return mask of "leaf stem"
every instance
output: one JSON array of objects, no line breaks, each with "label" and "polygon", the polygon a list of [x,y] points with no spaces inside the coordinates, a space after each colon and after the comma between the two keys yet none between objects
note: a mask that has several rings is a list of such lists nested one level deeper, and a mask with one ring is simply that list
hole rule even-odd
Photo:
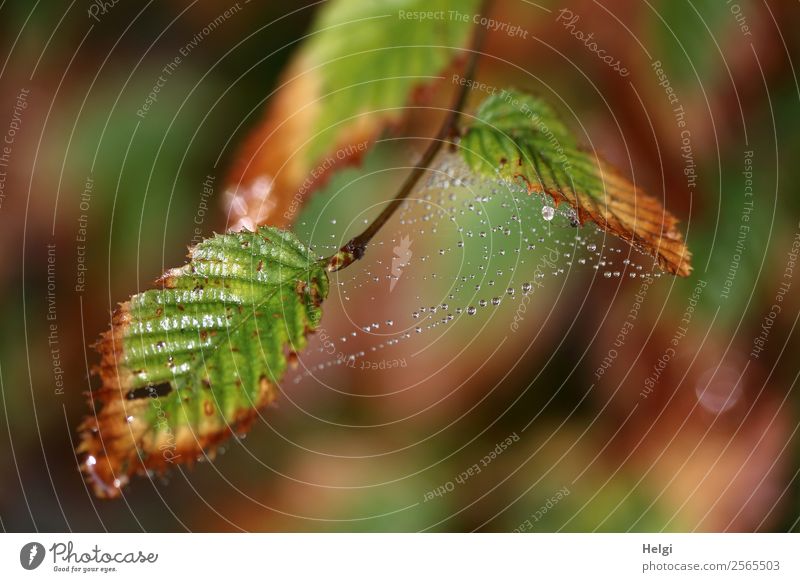
[{"label": "leaf stem", "polygon": [[[394,198],[365,230],[342,246],[338,252],[325,260],[328,271],[333,272],[343,269],[363,257],[370,241],[385,224],[413,190],[421,177],[425,174],[444,143],[451,137],[457,125],[464,107],[469,87],[473,78],[487,28],[477,24],[474,30],[469,57],[464,73],[465,82],[461,84],[445,119],[439,131],[427,148],[420,161],[407,177]],[[492,0],[482,0],[478,22],[486,15]]]}]

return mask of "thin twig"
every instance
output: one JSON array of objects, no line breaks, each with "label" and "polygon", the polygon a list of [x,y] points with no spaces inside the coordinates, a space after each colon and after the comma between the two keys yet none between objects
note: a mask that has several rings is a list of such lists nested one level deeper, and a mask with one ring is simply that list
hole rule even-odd
[{"label": "thin twig", "polygon": [[[350,240],[334,255],[327,259],[327,270],[333,272],[343,269],[364,256],[368,244],[375,235],[385,224],[413,190],[421,177],[426,173],[437,154],[456,128],[464,107],[469,87],[473,78],[486,31],[485,27],[478,24],[474,30],[471,51],[463,76],[466,80],[460,87],[438,133],[432,140],[419,162],[406,179],[393,200],[389,203],[375,220],[360,234]],[[487,14],[491,0],[483,0],[480,11],[481,18]]]}]

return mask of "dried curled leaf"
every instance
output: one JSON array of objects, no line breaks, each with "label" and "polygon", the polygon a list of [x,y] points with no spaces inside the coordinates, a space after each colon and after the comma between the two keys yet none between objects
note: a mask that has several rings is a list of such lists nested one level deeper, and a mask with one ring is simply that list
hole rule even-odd
[{"label": "dried curled leaf", "polygon": [[[459,48],[466,44],[472,24],[461,19],[415,19],[411,15],[438,12],[445,14],[454,7],[449,0],[396,0],[390,3],[355,0],[331,0],[321,7],[307,41],[293,58],[262,120],[237,154],[226,184],[225,200],[229,226],[234,229],[264,224],[286,226],[291,225],[309,194],[324,185],[333,172],[358,162],[383,129],[401,123],[408,111],[406,106],[417,89],[436,80],[453,61]],[[478,0],[463,0],[457,7],[466,13],[474,10]]]},{"label": "dried curled leaf", "polygon": [[579,221],[591,220],[604,230],[625,240],[639,250],[654,257],[663,269],[680,276],[689,276],[691,255],[677,226],[677,219],[663,207],[659,201],[635,186],[608,163],[581,149],[571,133],[548,104],[539,98],[513,90],[505,90],[486,99],[466,125],[461,150],[466,161],[472,170],[491,176],[499,176],[508,180],[524,180],[529,192],[547,192],[557,204],[563,201],[573,208]]},{"label": "dried curled leaf", "polygon": [[213,454],[215,445],[232,435],[246,433],[261,408],[274,401],[277,383],[287,369],[289,358],[307,345],[307,334],[317,329],[321,316],[321,304],[328,292],[328,277],[323,265],[289,232],[263,227],[257,231],[216,235],[191,249],[187,265],[168,271],[157,282],[160,287],[135,295],[117,309],[110,328],[95,346],[103,358],[97,370],[103,385],[91,394],[95,414],[86,418],[80,428],[82,434],[78,452],[83,454],[82,469],[98,497],[116,497],[132,475],[162,470],[175,463],[192,462],[201,454]]}]

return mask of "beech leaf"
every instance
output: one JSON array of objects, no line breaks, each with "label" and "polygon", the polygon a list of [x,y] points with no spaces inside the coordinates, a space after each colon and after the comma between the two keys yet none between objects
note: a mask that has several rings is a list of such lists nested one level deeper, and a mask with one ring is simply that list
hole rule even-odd
[{"label": "beech leaf", "polygon": [[329,283],[325,268],[292,233],[264,226],[256,232],[217,234],[192,248],[187,265],[166,272],[157,282],[158,287],[133,296],[116,310],[110,328],[95,346],[102,358],[97,370],[103,385],[91,393],[95,414],[86,418],[81,426],[82,469],[98,497],[116,497],[132,475],[163,470],[173,464],[191,463],[203,454],[213,455],[217,444],[232,435],[245,433],[263,408],[276,398],[276,386],[286,371],[290,359],[307,345],[307,335],[318,327]]},{"label": "beech leaf", "polygon": [[[257,125],[236,156],[226,183],[226,200],[229,227],[235,229],[263,224],[290,226],[310,194],[324,185],[332,173],[360,161],[381,131],[404,120],[420,89],[437,81],[467,42],[473,23],[462,18],[447,19],[448,11],[456,8],[465,14],[473,14],[478,0],[463,0],[455,6],[450,0],[394,0],[390,2],[355,0],[330,0],[319,9],[306,41],[292,59],[268,105],[263,121]],[[445,18],[431,18],[431,14],[441,14]]]},{"label": "beech leaf", "polygon": [[542,99],[514,90],[505,90],[489,97],[481,104],[474,117],[465,122],[461,151],[466,162],[473,171],[511,181],[523,181],[529,191],[549,194],[556,205],[564,201],[573,209],[579,222],[592,221],[602,229],[628,242],[640,251],[654,257],[663,269],[677,275],[688,276],[691,271],[691,255],[677,226],[677,219],[663,207],[659,200],[635,186],[616,169],[594,154],[581,149],[573,135],[558,117],[553,108]]}]

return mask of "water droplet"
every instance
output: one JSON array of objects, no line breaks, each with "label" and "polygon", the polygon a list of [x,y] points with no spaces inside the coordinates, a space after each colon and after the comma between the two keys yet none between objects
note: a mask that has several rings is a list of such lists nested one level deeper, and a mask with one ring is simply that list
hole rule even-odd
[{"label": "water droplet", "polygon": [[468,306],[467,313],[469,315],[474,315],[477,311],[477,310],[474,306],[470,306],[469,308]]},{"label": "water droplet", "polygon": [[542,207],[542,216],[546,221],[550,221],[554,218],[555,214],[555,209],[552,207],[546,205]]}]

